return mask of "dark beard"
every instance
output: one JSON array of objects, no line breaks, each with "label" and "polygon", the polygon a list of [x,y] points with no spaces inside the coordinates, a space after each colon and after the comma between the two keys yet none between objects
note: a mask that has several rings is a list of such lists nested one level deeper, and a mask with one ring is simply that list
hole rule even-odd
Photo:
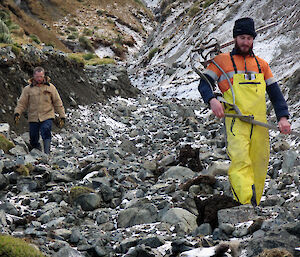
[{"label": "dark beard", "polygon": [[253,54],[253,45],[250,47],[248,52],[242,52],[240,48],[237,44],[238,43],[235,43],[235,47],[237,54],[244,56],[251,55]]}]

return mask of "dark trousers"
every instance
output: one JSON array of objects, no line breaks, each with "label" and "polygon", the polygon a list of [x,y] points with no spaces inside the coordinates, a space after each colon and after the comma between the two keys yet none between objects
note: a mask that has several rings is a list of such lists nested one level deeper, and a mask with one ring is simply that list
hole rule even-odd
[{"label": "dark trousers", "polygon": [[31,147],[41,149],[41,146],[39,142],[40,133],[43,140],[51,140],[52,121],[52,119],[49,119],[42,122],[30,122],[29,125],[30,143]]}]

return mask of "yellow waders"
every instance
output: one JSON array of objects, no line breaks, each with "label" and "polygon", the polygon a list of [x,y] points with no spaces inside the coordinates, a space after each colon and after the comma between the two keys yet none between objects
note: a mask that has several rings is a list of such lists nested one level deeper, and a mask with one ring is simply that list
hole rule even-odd
[{"label": "yellow waders", "polygon": [[[266,177],[269,159],[269,140],[268,129],[263,127],[257,126],[244,122],[237,118],[232,118],[226,117],[225,121],[227,136],[227,151],[231,160],[231,164],[228,173],[234,197],[238,201],[242,204],[246,204],[250,203],[255,206],[259,204],[263,192],[265,179]],[[233,79],[233,89],[235,96],[235,103],[241,111],[243,115],[253,115],[256,121],[266,122],[266,102],[265,98],[266,86],[263,73],[257,74],[234,74]],[[233,102],[231,90],[227,90],[224,94],[225,100],[230,103]],[[225,106],[225,113],[235,113],[229,106]]]}]

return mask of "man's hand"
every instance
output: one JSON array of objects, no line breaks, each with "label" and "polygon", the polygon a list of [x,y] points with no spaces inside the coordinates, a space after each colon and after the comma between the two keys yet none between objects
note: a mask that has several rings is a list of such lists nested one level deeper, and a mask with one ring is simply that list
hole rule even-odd
[{"label": "man's hand", "polygon": [[279,129],[282,134],[290,134],[291,132],[291,126],[286,117],[281,117],[278,123],[278,125]]},{"label": "man's hand", "polygon": [[64,127],[65,123],[65,118],[59,118],[58,125],[58,126],[60,129]]},{"label": "man's hand", "polygon": [[19,123],[20,118],[20,114],[19,113],[15,113],[14,116],[14,121],[16,125]]},{"label": "man's hand", "polygon": [[219,118],[221,118],[225,116],[224,111],[224,106],[221,104],[222,103],[215,98],[212,98],[209,102],[211,110],[212,110],[215,115]]}]

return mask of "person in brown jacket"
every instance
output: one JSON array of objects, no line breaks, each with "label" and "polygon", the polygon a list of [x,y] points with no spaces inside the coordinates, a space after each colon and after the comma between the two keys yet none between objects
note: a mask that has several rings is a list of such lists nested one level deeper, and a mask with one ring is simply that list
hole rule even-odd
[{"label": "person in brown jacket", "polygon": [[50,78],[45,76],[45,70],[41,67],[36,67],[33,72],[33,78],[29,80],[29,84],[23,90],[14,112],[14,119],[16,124],[18,123],[21,114],[26,110],[28,111],[30,142],[31,147],[41,150],[41,146],[39,142],[40,133],[43,140],[44,146],[44,152],[49,155],[50,153],[52,122],[55,117],[55,113],[59,113],[59,127],[63,127],[65,122],[65,112],[62,101],[56,88],[53,84],[50,83]]}]

